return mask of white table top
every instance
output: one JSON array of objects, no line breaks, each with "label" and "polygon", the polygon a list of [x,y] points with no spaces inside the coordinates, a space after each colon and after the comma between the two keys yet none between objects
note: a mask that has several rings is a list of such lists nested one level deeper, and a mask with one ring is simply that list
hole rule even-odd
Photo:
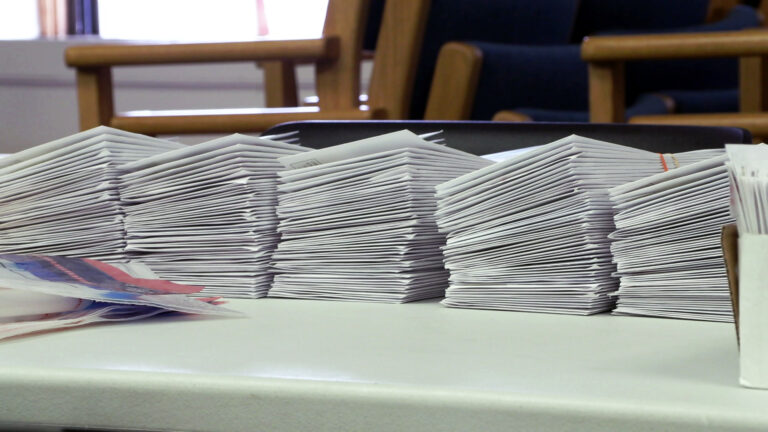
[{"label": "white table top", "polygon": [[201,431],[290,430],[336,431],[347,430],[383,431],[428,430],[646,431],[651,430],[704,431],[768,430],[768,392],[738,386],[738,356],[733,326],[726,324],[602,315],[586,317],[443,308],[433,301],[399,305],[263,299],[231,301],[230,307],[247,312],[248,318],[169,317],[136,323],[94,326],[0,342],[0,428],[33,424],[129,429]]}]

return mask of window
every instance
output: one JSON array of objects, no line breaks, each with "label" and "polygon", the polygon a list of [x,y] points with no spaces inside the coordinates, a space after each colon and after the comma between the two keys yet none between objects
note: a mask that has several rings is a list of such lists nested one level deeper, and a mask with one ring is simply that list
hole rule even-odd
[{"label": "window", "polygon": [[208,1],[170,0],[133,0],[129,2],[122,0],[99,0],[98,14],[100,34],[104,39],[133,39],[167,41],[225,41],[248,40],[263,36],[286,38],[311,37],[321,34],[327,0],[222,0]]},{"label": "window", "polygon": [[266,21],[268,28],[268,35],[277,38],[308,38],[320,36],[322,32],[327,5],[327,0],[264,0]]},{"label": "window", "polygon": [[46,36],[99,33],[103,39],[126,39],[152,41],[225,41],[249,40],[264,36],[283,39],[315,37],[321,34],[328,0],[130,0],[56,0],[0,0],[0,39],[28,39]]},{"label": "window", "polygon": [[107,39],[136,39],[166,41],[197,41],[201,40],[216,41],[253,39],[258,36],[257,13],[257,3],[253,0],[219,0],[206,2],[183,0],[133,0],[129,2],[122,0],[99,0],[98,17],[101,37]]},{"label": "window", "polygon": [[0,39],[24,39],[37,38],[40,33],[38,6],[37,2],[28,0],[3,0],[0,11]]}]

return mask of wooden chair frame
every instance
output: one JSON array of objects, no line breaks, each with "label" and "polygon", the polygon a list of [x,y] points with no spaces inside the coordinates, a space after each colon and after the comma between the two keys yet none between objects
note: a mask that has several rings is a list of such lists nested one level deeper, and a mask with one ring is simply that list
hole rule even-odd
[{"label": "wooden chair frame", "polygon": [[735,126],[750,130],[754,136],[768,137],[768,90],[768,30],[744,30],[742,31],[690,34],[671,34],[593,37],[585,39],[582,45],[582,58],[588,63],[589,81],[590,121],[595,122],[625,122],[625,62],[639,60],[680,59],[725,57],[739,57],[739,69],[740,113],[680,114],[653,116],[638,116],[631,119],[632,123],[678,124],[724,126]]},{"label": "wooden chair frame", "polygon": [[[429,8],[429,0],[387,0],[375,55],[367,108],[360,105],[360,62],[362,54],[362,39],[370,0],[330,0],[322,38],[300,40],[189,44],[125,44],[74,46],[66,50],[65,58],[67,65],[76,68],[81,130],[102,125],[148,134],[216,133],[262,131],[278,123],[297,120],[399,118],[407,114],[424,29]],[[282,78],[266,86],[268,105],[282,105],[286,101],[295,101],[295,77],[292,70],[294,64],[312,62],[316,64],[316,88],[319,99],[318,107],[304,107],[193,111],[166,111],[115,113],[111,67],[160,64],[209,63],[213,62],[261,62],[267,69],[267,76]]]}]

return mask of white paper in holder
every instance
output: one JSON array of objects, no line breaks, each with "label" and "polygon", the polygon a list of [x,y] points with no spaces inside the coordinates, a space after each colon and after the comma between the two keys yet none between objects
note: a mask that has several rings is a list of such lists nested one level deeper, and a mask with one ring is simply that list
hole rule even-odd
[{"label": "white paper in holder", "polygon": [[768,235],[742,233],[739,238],[739,320],[740,342],[740,383],[747,387],[768,389]]}]

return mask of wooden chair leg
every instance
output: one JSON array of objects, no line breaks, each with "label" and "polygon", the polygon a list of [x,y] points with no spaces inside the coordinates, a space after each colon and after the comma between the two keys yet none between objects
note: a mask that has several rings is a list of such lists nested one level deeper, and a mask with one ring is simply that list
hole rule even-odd
[{"label": "wooden chair leg", "polygon": [[263,69],[265,88],[265,106],[270,108],[277,107],[292,107],[298,105],[297,85],[295,71],[295,63],[288,61],[264,61],[257,64]]},{"label": "wooden chair leg", "polygon": [[77,81],[80,124],[80,130],[86,130],[101,125],[109,125],[114,115],[114,107],[112,81],[111,70],[107,67],[101,68],[79,68],[76,73]]},{"label": "wooden chair leg", "polygon": [[625,85],[624,62],[608,62],[606,63],[589,63],[589,93],[590,121],[604,123],[621,122],[625,122]]},{"label": "wooden chair leg", "polygon": [[341,37],[343,42],[340,48],[340,53],[337,59],[319,61],[316,66],[316,88],[319,99],[319,106],[321,110],[341,110],[359,107],[360,83],[360,66],[362,46],[363,31],[357,31],[360,22],[364,22],[367,15],[369,4],[369,0],[358,0],[355,1],[335,2],[329,2],[324,32],[324,36],[343,35],[351,35],[347,38]]},{"label": "wooden chair leg", "polygon": [[[418,65],[421,53],[422,43],[431,4],[430,0],[387,0],[385,5],[381,23],[381,30],[377,39],[374,60],[374,67],[372,72],[368,94],[369,98],[368,105],[372,107],[381,107],[386,110],[388,119],[409,119],[416,72],[415,68],[408,65]],[[391,91],[391,89],[401,89],[398,91]]]},{"label": "wooden chair leg", "polygon": [[740,109],[741,112],[755,112],[768,111],[768,58],[760,56],[740,58],[740,67],[739,65]]}]

